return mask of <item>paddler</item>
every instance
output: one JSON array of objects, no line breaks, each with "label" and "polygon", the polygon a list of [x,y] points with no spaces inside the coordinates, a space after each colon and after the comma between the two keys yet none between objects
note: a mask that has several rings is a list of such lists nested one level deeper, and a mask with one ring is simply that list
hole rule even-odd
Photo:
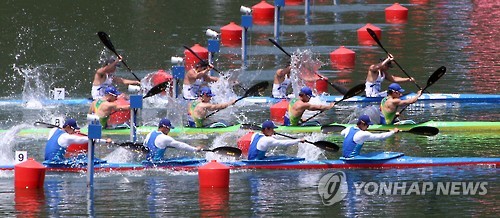
[{"label": "paddler", "polygon": [[265,155],[270,146],[290,146],[298,144],[300,142],[305,142],[305,138],[286,140],[279,140],[274,138],[274,129],[278,127],[271,121],[267,120],[268,121],[263,122],[261,128],[262,133],[255,133],[252,135],[249,149],[248,154],[248,160],[261,160],[266,158]]},{"label": "paddler", "polygon": [[290,74],[291,70],[291,66],[286,66],[288,67],[278,69],[275,74],[274,77],[273,85],[272,90],[272,94],[273,98],[286,98],[287,96],[287,90],[291,83]]},{"label": "paddler", "polygon": [[414,78],[405,78],[391,75],[388,71],[391,67],[393,69],[392,62],[394,58],[390,53],[387,58],[379,60],[381,61],[377,64],[370,65],[367,75],[366,80],[365,87],[365,91],[366,97],[385,97],[388,93],[384,91],[381,91],[381,85],[384,80],[390,81],[395,83],[416,81]]},{"label": "paddler", "polygon": [[103,129],[110,128],[107,123],[110,116],[114,111],[119,111],[130,110],[130,104],[120,105],[116,103],[116,101],[121,93],[115,87],[111,86],[105,89],[105,96],[101,99],[96,100],[91,103],[89,110],[89,114],[94,114],[99,117],[99,121]]},{"label": "paddler", "polygon": [[94,101],[103,97],[104,97],[106,88],[112,86],[117,83],[127,85],[140,85],[140,81],[134,80],[130,80],[115,76],[114,74],[122,59],[119,55],[118,58],[111,57],[106,60],[103,66],[96,71],[92,85],[91,93]]},{"label": "paddler", "polygon": [[217,82],[218,78],[210,75],[210,71],[213,67],[207,60],[203,60],[199,62],[191,69],[185,74],[183,84],[183,97],[187,100],[196,100],[198,96],[201,87],[206,84],[212,82]]},{"label": "paddler", "polygon": [[303,125],[302,115],[306,110],[317,111],[321,111],[328,110],[334,107],[335,103],[333,102],[328,105],[318,105],[309,103],[310,99],[314,96],[311,89],[307,86],[300,89],[299,97],[290,100],[287,112],[286,112],[284,120],[285,120],[284,125],[289,126],[298,126]]},{"label": "paddler", "polygon": [[[62,128],[52,128],[49,133],[48,140],[46,144],[45,151],[45,161],[53,161],[57,162],[65,160],[66,149],[72,144],[81,144],[88,143],[89,138],[86,136],[77,135],[79,128],[75,119],[67,119],[64,124]],[[109,139],[99,139],[98,142],[112,143],[112,140],[108,138]]]},{"label": "paddler", "polygon": [[388,86],[387,92],[388,96],[384,97],[381,102],[380,107],[381,114],[380,119],[381,124],[394,124],[395,118],[399,116],[399,114],[397,110],[399,105],[400,106],[415,103],[422,94],[422,90],[417,91],[417,95],[409,99],[401,100],[400,98],[405,90],[401,88],[400,84],[393,83]]},{"label": "paddler", "polygon": [[370,119],[369,115],[361,115],[358,120],[356,127],[352,127],[346,128],[340,132],[345,137],[342,148],[342,155],[347,158],[354,157],[360,154],[360,151],[365,141],[383,140],[393,135],[399,131],[398,127],[388,132],[375,134],[367,131],[368,127],[373,124]]},{"label": "paddler", "polygon": [[202,148],[201,146],[195,147],[189,145],[183,142],[178,141],[168,135],[171,129],[175,129],[172,125],[170,119],[164,118],[160,120],[158,125],[158,129],[149,133],[146,137],[144,142],[144,146],[148,148],[149,152],[146,158],[150,161],[159,161],[164,160],[164,154],[167,147],[171,147],[188,151],[199,152]]},{"label": "paddler", "polygon": [[202,87],[200,90],[199,96],[197,100],[193,101],[188,104],[188,127],[194,127],[199,128],[204,127],[204,122],[206,118],[208,111],[212,111],[224,109],[236,102],[236,99],[230,101],[225,103],[214,104],[210,103],[211,99],[214,95],[209,87]]}]

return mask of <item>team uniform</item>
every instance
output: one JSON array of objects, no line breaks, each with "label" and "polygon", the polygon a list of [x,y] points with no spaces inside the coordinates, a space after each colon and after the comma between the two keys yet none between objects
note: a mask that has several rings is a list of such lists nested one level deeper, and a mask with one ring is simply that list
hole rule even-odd
[{"label": "team uniform", "polygon": [[113,82],[114,76],[113,74],[109,75],[110,74],[106,74],[106,79],[101,85],[95,86],[93,84],[91,91],[91,93],[93,100],[99,99],[105,96],[105,89],[108,87],[113,86]]},{"label": "team uniform", "polygon": [[274,84],[273,82],[272,93],[273,97],[276,98],[286,98],[287,96],[287,92],[286,92],[288,87],[291,83],[291,79],[287,76],[285,74],[285,78],[283,82],[279,84]]},{"label": "team uniform", "polygon": [[366,81],[365,86],[365,91],[366,97],[385,97],[387,96],[387,92],[385,91],[381,91],[381,85],[385,78],[385,74],[381,71],[379,69],[377,78],[374,82],[370,82]]},{"label": "team uniform", "polygon": [[265,155],[269,147],[274,146],[289,146],[294,145],[300,142],[300,139],[286,140],[280,140],[276,139],[271,136],[265,136],[264,134],[260,133],[256,133],[252,135],[252,137],[248,153],[248,160],[258,160],[265,159]]},{"label": "team uniform", "polygon": [[172,147],[184,150],[191,151],[197,151],[197,149],[185,143],[176,140],[169,136],[164,134],[160,131],[153,131],[147,135],[144,142],[144,146],[150,149],[147,155],[146,159],[150,161],[159,161],[164,160],[164,154],[167,148],[168,147]]},{"label": "team uniform", "polygon": [[389,132],[376,134],[368,132],[369,131],[364,131],[356,127],[350,127],[341,131],[341,133],[345,138],[343,142],[343,148],[342,155],[347,158],[356,156],[360,154],[360,151],[365,141],[382,140],[391,136],[395,133],[391,131]]}]

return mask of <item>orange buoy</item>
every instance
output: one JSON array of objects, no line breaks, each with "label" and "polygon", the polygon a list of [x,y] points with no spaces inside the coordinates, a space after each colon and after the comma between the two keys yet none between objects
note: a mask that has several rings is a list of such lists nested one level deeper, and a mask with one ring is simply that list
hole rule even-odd
[{"label": "orange buoy", "polygon": [[332,67],[341,69],[348,68],[354,68],[355,62],[355,52],[342,46],[339,47],[339,48],[335,50],[330,53],[330,58],[332,66]]},{"label": "orange buoy", "polygon": [[324,76],[323,75],[323,79],[318,79],[316,82],[316,90],[318,94],[327,93],[328,93],[328,78]]},{"label": "orange buoy", "polygon": [[274,22],[274,6],[268,3],[264,0],[261,1],[261,2],[253,6],[252,7],[252,11],[253,23],[257,25],[266,25],[270,24]]},{"label": "orange buoy", "polygon": [[359,44],[364,45],[375,45],[376,43],[367,31],[366,29],[369,28],[373,30],[379,39],[381,39],[381,29],[369,23],[364,26],[360,28],[357,30],[358,40]]},{"label": "orange buoy", "polygon": [[395,3],[391,6],[386,8],[385,11],[385,18],[387,23],[406,23],[408,18],[408,9],[402,6],[398,3]]},{"label": "orange buoy", "polygon": [[[109,117],[107,124],[110,126],[114,126],[123,124],[129,121],[130,119],[130,110],[123,110],[118,111],[113,111]],[[125,99],[120,97],[114,102],[119,105],[129,105],[130,103],[129,101]]]},{"label": "orange buoy", "polygon": [[43,188],[44,181],[45,175],[46,167],[41,164],[37,162],[32,158],[28,158],[28,160],[24,162],[18,164],[14,166],[14,171],[15,177],[14,175],[15,188],[30,189]]},{"label": "orange buoy", "polygon": [[[151,80],[153,86],[155,86],[164,82],[168,82],[169,86],[169,92],[172,96],[173,92],[173,76],[169,73],[162,69],[161,69],[154,73],[153,74]],[[161,92],[163,93],[159,93],[162,95],[166,95],[166,91]]]},{"label": "orange buoy", "polygon": [[229,188],[229,178],[230,168],[223,164],[219,163],[215,160],[214,160],[198,168],[199,186],[201,188]]},{"label": "orange buoy", "polygon": [[[77,156],[78,154],[87,153],[88,151],[88,143],[83,143],[81,144],[70,144],[67,148],[65,156],[67,158],[74,156]],[[88,137],[85,135],[80,133],[76,133],[76,135],[84,137]]]},{"label": "orange buoy", "polygon": [[284,118],[285,114],[287,111],[289,103],[288,100],[284,99],[279,102],[275,104],[270,107],[270,117],[271,121],[272,121],[279,124],[283,124],[284,122]]},{"label": "orange buoy", "polygon": [[[184,52],[184,56],[185,56],[184,60],[185,66],[185,70],[187,71],[193,68],[194,65],[200,61],[197,57],[188,50],[186,49]],[[208,49],[205,48],[198,44],[196,44],[190,48],[194,53],[195,53],[201,58],[205,60],[209,59],[208,58]]]},{"label": "orange buoy", "polygon": [[252,136],[254,133],[255,132],[251,131],[246,134],[238,139],[237,142],[238,147],[242,152],[243,155],[246,156],[248,155],[248,152],[251,141]]},{"label": "orange buoy", "polygon": [[304,3],[304,0],[285,0],[285,5],[300,5]]},{"label": "orange buoy", "polygon": [[230,22],[229,24],[222,27],[221,30],[221,44],[228,47],[233,47],[240,46],[241,44],[242,36],[242,32],[243,28],[233,22]]}]

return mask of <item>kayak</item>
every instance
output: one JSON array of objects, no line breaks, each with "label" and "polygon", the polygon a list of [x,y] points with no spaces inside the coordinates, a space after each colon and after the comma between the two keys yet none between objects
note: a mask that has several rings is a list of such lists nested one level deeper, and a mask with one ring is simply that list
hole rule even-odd
[{"label": "kayak", "polygon": [[[380,169],[403,168],[439,167],[446,166],[474,166],[496,168],[500,163],[500,157],[410,157],[398,152],[374,152],[361,155],[354,158],[341,158],[338,160],[323,160],[307,161],[303,158],[283,156],[272,156],[262,160],[242,160],[231,162],[220,162],[233,169],[265,169],[276,170],[299,169],[327,169],[331,168],[342,169]],[[151,163],[147,161],[140,163],[101,163],[95,164],[95,171],[129,171],[151,169],[162,169],[183,170],[192,171],[207,163],[206,159],[192,158],[176,158],[163,161],[156,163]],[[86,171],[86,165],[77,166],[73,165],[65,166],[60,164],[45,164],[48,171],[79,172]],[[0,166],[0,170],[13,170],[15,166]]]},{"label": "kayak", "polygon": [[[478,132],[476,131],[500,132],[500,122],[480,121],[428,121],[423,123],[415,124],[387,125],[371,125],[368,130],[389,130],[396,127],[401,130],[405,131],[417,127],[427,126],[428,127],[435,127],[439,129],[439,131],[464,132]],[[241,123],[227,127],[209,128],[201,128],[179,127],[171,130],[169,135],[173,136],[199,134],[210,134],[236,132],[243,128]],[[296,133],[304,133],[321,132],[321,126],[279,126],[275,132]],[[43,135],[47,135],[50,130],[49,128],[30,128],[21,130],[18,134],[20,136]],[[126,128],[122,129],[108,129],[102,130],[102,135],[106,136],[119,135],[130,135],[130,129]],[[142,135],[146,135],[153,130],[157,130],[157,126],[141,126],[137,128],[137,134]],[[354,124],[344,124],[332,123],[331,125],[338,125],[348,127],[356,125]],[[86,127],[81,129],[81,133],[88,133]],[[8,130],[0,130],[0,134],[5,132]]]},{"label": "kayak", "polygon": [[[496,103],[500,102],[500,94],[438,94],[440,93],[430,94],[424,93],[419,99],[419,101],[427,102],[440,101],[459,102]],[[93,100],[86,98],[81,98],[79,99],[64,99],[58,100],[50,99],[38,100],[43,105],[89,105]],[[240,100],[244,102],[255,103],[277,103],[281,101],[281,98],[250,96]],[[355,96],[345,100],[345,102],[380,102],[382,98],[380,97],[373,97]],[[18,99],[0,99],[0,105],[13,105],[26,104],[26,101]],[[323,101],[330,102],[339,101],[344,96],[334,95],[322,95],[318,97]],[[401,97],[402,100],[414,97],[416,93],[411,93]]]}]

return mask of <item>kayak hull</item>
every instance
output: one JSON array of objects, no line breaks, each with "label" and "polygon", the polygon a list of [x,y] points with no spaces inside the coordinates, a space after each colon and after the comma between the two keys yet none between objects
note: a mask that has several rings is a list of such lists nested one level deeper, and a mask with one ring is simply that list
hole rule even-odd
[{"label": "kayak hull", "polygon": [[[500,157],[494,157],[487,158],[477,157],[417,157],[405,156],[401,153],[391,152],[377,152],[377,154],[400,154],[393,158],[387,159],[359,160],[325,160],[307,161],[301,158],[292,157],[288,160],[281,158],[278,160],[255,162],[250,161],[220,162],[234,169],[256,169],[279,170],[304,169],[380,169],[438,167],[449,166],[470,166],[494,168],[500,165]],[[203,159],[179,159],[175,161],[167,161],[162,164],[121,163],[103,163],[95,165],[95,171],[102,171],[106,172],[115,171],[130,171],[152,169],[166,169],[188,171],[192,171],[208,162]],[[55,165],[47,167],[47,171],[76,172],[82,172],[86,171],[86,166],[79,167]],[[0,166],[0,170],[13,170],[15,166]]]}]

